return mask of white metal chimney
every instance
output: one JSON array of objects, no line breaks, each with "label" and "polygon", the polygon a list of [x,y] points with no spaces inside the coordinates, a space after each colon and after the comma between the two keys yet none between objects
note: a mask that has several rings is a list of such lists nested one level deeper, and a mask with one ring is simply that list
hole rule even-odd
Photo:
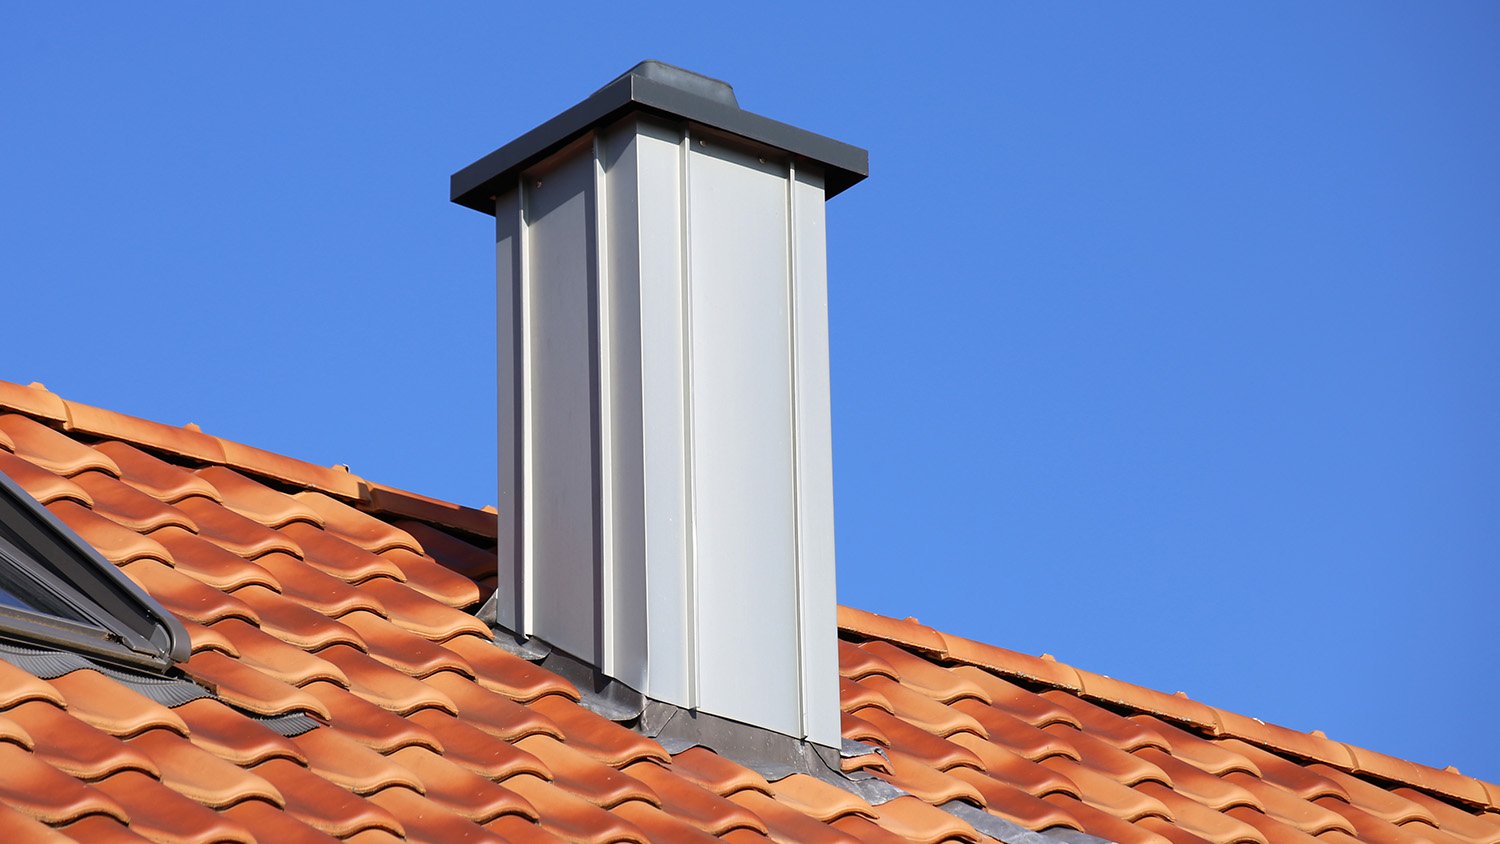
[{"label": "white metal chimney", "polygon": [[741,110],[730,85],[656,62],[644,62],[579,104],[452,176],[453,201],[496,216],[499,314],[499,624],[520,635],[540,638],[650,698],[828,746],[839,745],[824,201],[867,175],[866,151]]}]

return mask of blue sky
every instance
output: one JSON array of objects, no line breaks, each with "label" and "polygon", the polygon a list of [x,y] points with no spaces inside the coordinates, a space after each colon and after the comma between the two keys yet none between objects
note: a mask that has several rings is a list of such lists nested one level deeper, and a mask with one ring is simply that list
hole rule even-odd
[{"label": "blue sky", "polygon": [[907,6],[753,7],[450,4],[249,6],[70,4],[0,12],[0,266],[8,342],[0,379],[43,382],[65,397],[208,431],[470,505],[494,501],[494,287],[491,219],[446,202],[448,174],[583,97],[642,58],[656,57],[733,82],[744,107],[869,148],[872,177],[828,206],[840,597],[846,603],[1025,651],[1398,755],[1500,781],[1500,733],[1491,729],[1500,655],[1500,340],[1500,50],[1500,9],[1488,4],[1001,5],[916,15]]}]

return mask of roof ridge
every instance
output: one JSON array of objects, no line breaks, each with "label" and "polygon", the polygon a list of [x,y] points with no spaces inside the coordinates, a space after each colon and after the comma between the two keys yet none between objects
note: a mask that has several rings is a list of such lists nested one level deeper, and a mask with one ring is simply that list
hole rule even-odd
[{"label": "roof ridge", "polygon": [[1282,754],[1323,763],[1346,772],[1395,782],[1449,799],[1491,810],[1500,809],[1500,786],[1462,773],[1455,768],[1440,769],[1330,739],[1319,730],[1306,733],[1193,701],[1184,693],[1169,694],[1057,662],[1051,655],[1033,656],[935,630],[912,618],[898,619],[842,606],[838,610],[838,628],[864,637],[885,640],[942,660],[971,665],[1007,677],[1060,689],[1088,699],[1145,713],[1196,729],[1213,738],[1234,738]]},{"label": "roof ridge", "polygon": [[25,414],[63,432],[119,440],[160,453],[208,464],[221,465],[285,485],[321,492],[344,500],[363,510],[399,518],[414,518],[488,539],[496,537],[495,513],[436,499],[367,480],[343,466],[326,467],[202,432],[194,422],[179,427],[60,398],[39,381],[26,385],[0,380],[0,410]]}]

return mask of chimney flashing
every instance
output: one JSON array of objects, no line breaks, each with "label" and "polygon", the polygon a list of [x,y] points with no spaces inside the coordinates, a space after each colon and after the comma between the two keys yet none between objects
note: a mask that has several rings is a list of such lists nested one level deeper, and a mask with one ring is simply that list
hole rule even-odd
[{"label": "chimney flashing", "polygon": [[514,188],[522,171],[549,156],[596,127],[606,125],[632,111],[652,112],[691,122],[785,151],[797,159],[819,165],[824,173],[826,198],[834,196],[868,176],[868,151],[740,108],[729,84],[651,59],[640,63],[581,102],[451,175],[449,196],[454,203],[491,215],[495,213],[494,197]]}]

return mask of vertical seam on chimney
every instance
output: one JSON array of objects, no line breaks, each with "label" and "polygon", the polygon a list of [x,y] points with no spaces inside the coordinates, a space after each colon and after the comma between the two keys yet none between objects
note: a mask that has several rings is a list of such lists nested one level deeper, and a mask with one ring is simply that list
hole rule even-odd
[{"label": "vertical seam on chimney", "polygon": [[800,433],[801,380],[799,376],[798,353],[797,291],[798,287],[797,267],[796,168],[794,159],[788,157],[786,189],[787,213],[787,266],[788,374],[791,391],[790,409],[792,485],[792,527],[794,571],[794,619],[797,660],[796,675],[799,726],[804,737],[809,734],[805,647],[803,580],[804,576],[802,508],[803,497],[801,456],[799,447]]},{"label": "vertical seam on chimney", "polygon": [[518,567],[521,573],[520,596],[521,617],[517,624],[517,633],[528,636],[534,632],[534,517],[533,510],[535,483],[533,444],[533,403],[531,289],[532,274],[530,264],[529,225],[529,193],[524,172],[517,181],[517,213],[519,270],[517,283],[521,328],[521,356],[517,363],[521,393],[522,458],[521,507],[522,552]]},{"label": "vertical seam on chimney", "polygon": [[598,346],[596,364],[599,373],[594,386],[597,400],[598,462],[595,472],[599,491],[599,511],[596,515],[596,558],[600,567],[600,608],[596,646],[600,654],[600,668],[612,677],[617,671],[614,649],[615,598],[613,532],[614,511],[613,488],[613,410],[609,387],[613,382],[612,371],[610,318],[612,305],[611,280],[607,271],[608,242],[605,204],[607,200],[604,168],[602,132],[594,132],[592,146],[593,157],[595,282],[595,341]]},{"label": "vertical seam on chimney", "polygon": [[682,327],[684,440],[686,559],[685,575],[687,643],[687,706],[695,710],[699,705],[699,611],[697,565],[697,544],[693,384],[692,281],[691,250],[691,134],[689,126],[683,125],[680,147],[680,164],[681,172],[679,206],[681,217],[681,235]]}]

